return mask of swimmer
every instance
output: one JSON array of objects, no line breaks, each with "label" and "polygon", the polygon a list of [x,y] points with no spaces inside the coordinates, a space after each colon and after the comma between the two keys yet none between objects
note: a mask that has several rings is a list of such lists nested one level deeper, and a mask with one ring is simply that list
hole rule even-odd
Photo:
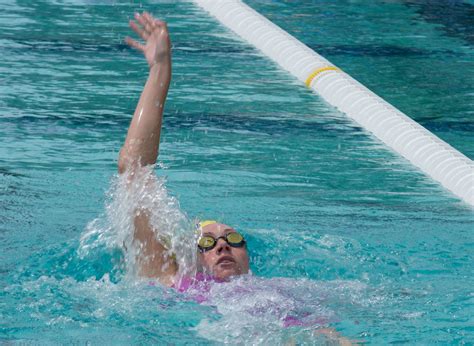
[{"label": "swimmer", "polygon": [[[143,53],[149,66],[149,74],[135,111],[123,146],[119,153],[118,170],[121,175],[128,171],[129,179],[133,179],[141,168],[155,164],[157,160],[164,107],[171,79],[171,44],[168,29],[165,22],[155,19],[147,11],[140,14],[135,14],[135,21],[130,20],[129,25],[138,36],[144,40],[145,45],[128,37],[125,40],[128,45]],[[219,281],[225,281],[234,276],[245,274],[249,273],[249,259],[246,242],[243,236],[230,226],[214,221],[204,221],[199,223],[198,228],[200,235],[197,246],[198,260],[201,271],[208,273],[215,279]],[[162,284],[179,289],[177,282],[178,265],[173,255],[169,253],[165,245],[157,239],[149,221],[149,216],[146,211],[142,211],[134,218],[134,244],[140,251],[137,259],[140,276],[159,280]],[[341,336],[338,332],[331,328],[318,328],[315,333],[322,334],[342,345],[351,345],[351,341]]]},{"label": "swimmer", "polygon": [[[145,45],[128,37],[125,40],[127,44],[143,53],[148,63],[149,69],[149,75],[133,116],[125,141],[119,155],[118,167],[119,173],[129,172],[131,178],[139,168],[156,163],[159,149],[160,137],[164,107],[171,79],[171,44],[168,29],[165,22],[155,19],[149,13],[135,14],[135,20],[128,23],[135,33],[144,40]],[[199,266],[202,270],[218,280],[226,280],[232,276],[249,273],[249,258],[245,241],[241,235],[234,229],[227,225],[213,221],[207,221],[200,224],[199,229],[201,236],[199,240],[198,255]],[[139,274],[144,277],[155,278],[165,285],[174,286],[178,270],[177,262],[169,253],[164,245],[157,240],[149,221],[149,217],[145,211],[135,217],[134,243],[141,250],[138,258]]]}]

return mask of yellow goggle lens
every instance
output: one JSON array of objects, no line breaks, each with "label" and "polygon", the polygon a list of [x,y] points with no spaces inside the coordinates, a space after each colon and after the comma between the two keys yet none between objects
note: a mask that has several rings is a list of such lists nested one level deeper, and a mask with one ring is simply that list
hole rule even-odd
[{"label": "yellow goggle lens", "polygon": [[207,236],[206,236],[199,238],[198,244],[200,247],[205,248],[213,246],[215,242],[215,239],[211,237]]},{"label": "yellow goggle lens", "polygon": [[226,238],[229,243],[233,243],[235,244],[239,243],[243,240],[243,236],[241,234],[234,232],[233,233],[229,233]]}]

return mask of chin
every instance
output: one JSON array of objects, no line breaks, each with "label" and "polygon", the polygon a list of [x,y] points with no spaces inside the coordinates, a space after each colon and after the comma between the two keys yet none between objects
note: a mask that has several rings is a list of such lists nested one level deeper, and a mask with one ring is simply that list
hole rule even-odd
[{"label": "chin", "polygon": [[218,270],[214,272],[214,276],[218,279],[225,280],[223,279],[227,279],[233,276],[240,275],[240,272],[235,269],[226,269],[222,270]]}]

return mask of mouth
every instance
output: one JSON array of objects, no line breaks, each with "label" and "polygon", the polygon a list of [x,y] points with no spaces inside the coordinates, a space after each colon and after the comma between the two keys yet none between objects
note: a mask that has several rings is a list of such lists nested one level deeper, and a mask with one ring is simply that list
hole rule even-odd
[{"label": "mouth", "polygon": [[230,265],[235,263],[235,261],[233,257],[229,256],[223,256],[217,261],[216,265]]}]

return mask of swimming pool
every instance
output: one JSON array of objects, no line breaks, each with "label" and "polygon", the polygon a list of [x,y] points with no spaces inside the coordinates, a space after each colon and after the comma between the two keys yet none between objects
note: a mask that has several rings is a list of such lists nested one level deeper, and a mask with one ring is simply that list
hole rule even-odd
[{"label": "swimming pool", "polygon": [[[1,80],[1,232],[1,340],[48,342],[172,342],[281,342],[293,339],[303,342],[317,342],[307,327],[280,328],[277,311],[299,304],[324,317],[345,336],[370,342],[445,343],[472,343],[473,211],[293,79],[190,3],[165,1],[132,5],[95,1],[15,1],[0,13]],[[145,77],[146,67],[141,58],[120,42],[128,32],[127,20],[134,10],[147,9],[168,20],[174,45],[174,75],[166,110],[158,175],[167,177],[167,191],[178,198],[181,209],[191,217],[219,218],[243,231],[249,239],[254,276],[232,284],[254,287],[254,295],[227,296],[232,288],[222,288],[210,304],[199,305],[179,294],[124,278],[119,251],[101,247],[81,252],[80,237],[95,218],[98,231],[107,227],[104,204],[113,199],[110,193],[118,152]],[[472,19],[466,15],[473,5],[455,3],[442,9],[446,16],[436,17],[437,7],[416,2],[302,2],[296,3],[248,1],[251,6],[300,39],[472,159],[472,93],[473,81]],[[246,306],[263,306],[264,314],[249,314]],[[231,336],[223,340],[222,329]]]}]

